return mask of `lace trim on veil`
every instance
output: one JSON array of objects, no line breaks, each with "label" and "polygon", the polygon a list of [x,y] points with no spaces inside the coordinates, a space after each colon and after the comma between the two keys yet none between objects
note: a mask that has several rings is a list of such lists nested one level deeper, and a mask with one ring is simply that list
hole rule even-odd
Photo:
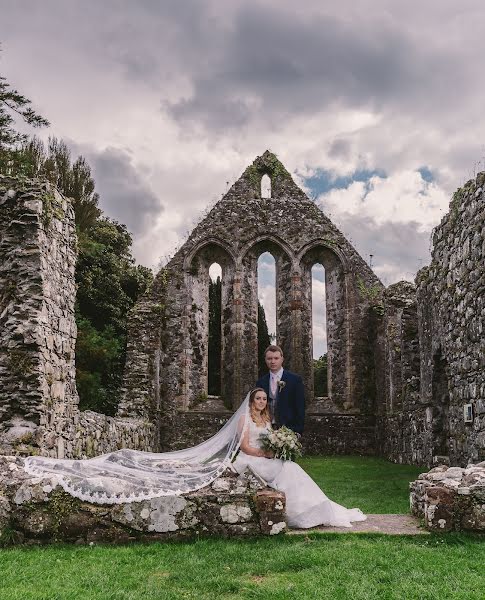
[{"label": "lace trim on veil", "polygon": [[166,496],[180,495],[198,490],[208,485],[218,478],[230,464],[238,451],[249,421],[248,394],[240,407],[219,432],[201,444],[187,449],[162,453],[153,453],[124,449],[102,455],[94,458],[81,460],[61,459],[33,456],[26,458],[24,465],[26,472],[36,477],[44,478],[49,477],[62,486],[65,491],[80,500],[100,504],[120,504]]}]

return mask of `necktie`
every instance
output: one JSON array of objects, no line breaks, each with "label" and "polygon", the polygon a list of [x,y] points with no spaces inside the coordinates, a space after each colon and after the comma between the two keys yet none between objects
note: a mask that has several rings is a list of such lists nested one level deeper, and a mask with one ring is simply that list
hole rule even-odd
[{"label": "necktie", "polygon": [[276,398],[277,392],[277,383],[276,376],[272,375],[271,380],[271,390],[273,398]]}]

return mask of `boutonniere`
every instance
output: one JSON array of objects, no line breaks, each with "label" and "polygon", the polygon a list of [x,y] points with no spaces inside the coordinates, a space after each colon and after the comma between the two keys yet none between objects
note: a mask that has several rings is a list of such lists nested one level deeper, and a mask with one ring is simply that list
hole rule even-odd
[{"label": "boutonniere", "polygon": [[278,384],[279,392],[281,392],[284,387],[285,387],[286,383],[285,381],[281,380],[277,382],[279,383]]}]

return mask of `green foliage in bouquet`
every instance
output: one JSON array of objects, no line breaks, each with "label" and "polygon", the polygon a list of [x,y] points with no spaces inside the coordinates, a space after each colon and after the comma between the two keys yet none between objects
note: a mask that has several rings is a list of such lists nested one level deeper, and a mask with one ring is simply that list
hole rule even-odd
[{"label": "green foliage in bouquet", "polygon": [[302,455],[302,446],[298,434],[285,426],[282,427],[267,434],[262,434],[260,438],[261,443],[264,450],[273,452],[275,458],[283,460],[294,460]]}]

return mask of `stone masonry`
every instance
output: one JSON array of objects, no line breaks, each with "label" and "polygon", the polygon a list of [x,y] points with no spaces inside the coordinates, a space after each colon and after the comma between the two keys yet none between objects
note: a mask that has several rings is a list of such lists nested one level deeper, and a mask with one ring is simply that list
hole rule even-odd
[{"label": "stone masonry", "polygon": [[[266,250],[275,257],[277,278],[277,342],[284,349],[286,367],[302,375],[305,385],[309,415],[320,412],[317,403],[313,403],[313,390],[311,268],[318,263],[324,265],[326,277],[329,383],[328,413],[325,421],[317,421],[312,446],[318,451],[318,439],[329,449],[324,439],[330,429],[334,429],[338,451],[367,451],[375,446],[373,417],[376,404],[372,337],[373,307],[384,288],[372,271],[342,234],[293,181],[289,173],[273,154],[267,152],[253,163],[193,231],[185,243],[156,278],[152,287],[133,310],[129,332],[128,353],[120,415],[147,418],[160,424],[160,439],[163,448],[176,448],[200,441],[191,424],[202,418],[209,422],[204,405],[207,397],[209,267],[216,261],[222,267],[222,374],[220,403],[213,420],[216,428],[203,430],[204,435],[212,433],[242,401],[257,380],[257,260]],[[271,178],[271,198],[261,198],[261,180],[264,174]]]},{"label": "stone masonry", "polygon": [[[429,465],[441,463],[464,466],[469,462],[484,461],[485,455],[485,173],[480,173],[454,194],[449,211],[434,232],[431,264],[419,271],[416,277],[416,286],[403,282],[389,287],[384,294],[385,309],[376,348],[378,384],[383,400],[378,409],[378,433],[380,453],[394,461]],[[464,409],[469,404],[470,420],[465,422]]]},{"label": "stone masonry", "polygon": [[240,476],[228,470],[219,478],[203,489],[181,496],[165,496],[147,500],[108,505],[101,505],[79,500],[66,493],[58,483],[49,477],[34,477],[26,473],[23,467],[23,457],[0,456],[0,546],[16,543],[37,544],[59,541],[82,543],[108,542],[118,543],[200,537],[216,534],[223,537],[266,535],[277,535],[286,531],[285,498],[281,492],[267,488],[249,472]]},{"label": "stone masonry", "polygon": [[[308,398],[304,446],[311,453],[378,453],[394,461],[431,465],[440,462],[463,466],[483,460],[485,448],[485,339],[485,173],[456,191],[448,213],[434,232],[431,264],[418,273],[415,284],[402,281],[385,289],[358,253],[316,205],[296,185],[276,156],[268,152],[255,160],[197,227],[131,312],[123,393],[116,418],[79,409],[75,383],[74,352],[76,331],[74,318],[76,238],[71,204],[47,183],[0,177],[0,453],[77,457],[92,456],[122,447],[150,450],[177,448],[203,440],[220,428],[257,380],[257,260],[261,253],[269,250],[276,260],[277,302],[277,340],[284,350],[287,368],[303,375]],[[314,398],[312,364],[311,267],[319,262],[325,267],[329,373],[328,398]],[[222,351],[221,398],[207,397],[207,363],[209,266],[216,261],[222,266]],[[271,198],[262,198],[260,185],[263,174],[271,178]],[[469,421],[464,419],[464,407],[468,407]]]},{"label": "stone masonry", "polygon": [[412,513],[418,517],[422,518],[427,529],[434,531],[441,531],[464,530],[485,532],[485,461],[477,464],[470,464],[465,468],[440,465],[419,476],[417,480],[410,484],[410,501]]},{"label": "stone masonry", "polygon": [[0,176],[0,453],[34,453],[62,457],[76,457],[93,456],[126,446],[144,449],[153,449],[155,426],[142,419],[117,419],[89,411],[79,412],[75,380],[75,356],[76,326],[74,317],[76,242],[74,213],[71,203],[48,183]]}]

